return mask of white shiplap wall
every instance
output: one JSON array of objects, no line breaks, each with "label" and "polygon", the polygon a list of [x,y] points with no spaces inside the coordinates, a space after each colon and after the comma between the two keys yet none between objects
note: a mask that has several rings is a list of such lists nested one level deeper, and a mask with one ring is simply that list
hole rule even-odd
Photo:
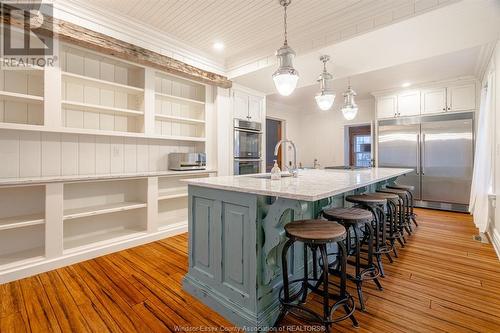
[{"label": "white shiplap wall", "polygon": [[167,157],[169,152],[193,152],[203,147],[196,147],[202,143],[186,143],[161,140],[108,136],[28,131],[0,130],[0,178],[15,178],[61,176],[108,175],[162,171],[167,171]]}]

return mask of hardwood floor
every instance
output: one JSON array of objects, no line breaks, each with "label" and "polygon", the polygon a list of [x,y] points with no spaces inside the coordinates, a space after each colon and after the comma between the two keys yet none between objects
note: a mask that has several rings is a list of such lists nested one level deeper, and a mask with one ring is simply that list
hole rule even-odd
[{"label": "hardwood floor", "polygon": [[[181,281],[187,269],[187,234],[179,236],[102,257],[0,286],[0,332],[165,332],[188,331],[188,327],[231,327],[230,323],[181,290]],[[357,311],[356,316],[362,326],[358,329],[351,328],[349,320],[335,326],[337,331],[351,332],[500,332],[500,263],[491,245],[473,241],[471,236],[477,232],[469,215],[425,210],[418,210],[419,227],[403,249],[399,249],[399,257],[394,264],[385,263],[387,277],[381,280],[385,291],[377,291],[370,282],[364,286],[367,309],[365,313]],[[288,316],[284,325],[302,325]],[[311,296],[309,303],[315,307],[319,305],[317,296]]]}]

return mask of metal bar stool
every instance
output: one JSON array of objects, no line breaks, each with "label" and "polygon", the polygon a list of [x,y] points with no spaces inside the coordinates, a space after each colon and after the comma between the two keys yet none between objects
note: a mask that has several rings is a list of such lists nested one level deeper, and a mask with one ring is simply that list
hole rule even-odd
[{"label": "metal bar stool", "polygon": [[413,232],[413,230],[411,225],[410,212],[410,198],[407,191],[403,190],[386,188],[384,188],[379,190],[376,192],[397,194],[401,199],[402,203],[402,208],[400,211],[401,216],[402,214],[402,220],[404,229],[410,236]]},{"label": "metal bar stool", "polygon": [[[283,286],[279,294],[279,298],[282,308],[275,325],[279,325],[284,316],[289,313],[295,317],[305,321],[314,322],[322,324],[327,332],[332,324],[348,318],[352,321],[354,327],[359,327],[358,323],[354,316],[355,306],[353,297],[347,292],[346,283],[346,265],[347,255],[346,248],[343,241],[347,238],[345,228],[340,224],[323,220],[302,220],[289,223],[284,227],[288,238],[282,250],[282,266]],[[296,241],[304,244],[304,274],[302,278],[295,279],[290,281],[288,275],[288,250]],[[329,273],[327,249],[327,244],[336,243],[339,250],[337,257],[337,261],[339,265],[340,278],[339,294],[330,293],[329,286],[334,285],[329,279]],[[320,252],[322,266],[320,277],[309,277],[307,248],[314,253]],[[304,305],[309,290],[323,296],[323,313],[319,314]],[[335,317],[336,312],[341,306],[346,314]],[[296,289],[300,286],[299,290],[290,295],[290,289]],[[330,304],[332,299],[334,303]]]},{"label": "metal bar stool", "polygon": [[365,194],[360,195],[350,195],[345,198],[346,201],[354,204],[359,207],[366,209],[372,212],[375,218],[374,220],[375,250],[375,255],[381,276],[384,277],[385,275],[382,262],[382,254],[385,254],[392,263],[392,258],[390,255],[392,248],[387,244],[386,239],[385,208],[387,204],[387,200],[379,197],[372,196]]},{"label": "metal bar stool", "polygon": [[377,193],[370,193],[370,195],[382,198],[387,200],[387,208],[386,221],[388,230],[386,229],[388,233],[387,238],[391,245],[394,254],[397,259],[398,256],[395,244],[396,240],[399,242],[402,247],[404,247],[404,243],[403,236],[401,230],[401,216],[398,211],[398,208],[400,208],[400,198],[397,194],[376,192]]},{"label": "metal bar stool", "polygon": [[[355,256],[355,276],[348,274],[348,278],[356,284],[361,311],[365,311],[364,296],[363,298],[362,287],[363,281],[373,280],[379,289],[383,290],[378,278],[380,274],[378,267],[373,262],[373,248],[374,234],[372,226],[372,222],[374,218],[373,213],[367,210],[359,208],[331,208],[323,211],[323,216],[329,220],[337,222],[341,224],[345,227],[347,234],[347,254]],[[364,227],[364,233],[368,235],[368,253],[367,264],[361,264],[361,255],[362,240],[360,236],[361,231],[361,227]],[[339,270],[330,264],[330,273],[335,275],[339,274]],[[354,247],[351,239],[354,238]]]},{"label": "metal bar stool", "polygon": [[418,227],[418,224],[416,220],[416,215],[414,212],[414,199],[413,192],[415,189],[415,187],[411,185],[394,184],[392,185],[387,185],[386,187],[390,189],[395,189],[407,191],[410,201],[410,219],[412,220],[416,227]]}]

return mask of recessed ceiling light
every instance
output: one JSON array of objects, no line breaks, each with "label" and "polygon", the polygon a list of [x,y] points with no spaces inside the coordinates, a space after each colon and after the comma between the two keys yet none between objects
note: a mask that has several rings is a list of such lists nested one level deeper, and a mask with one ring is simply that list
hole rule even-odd
[{"label": "recessed ceiling light", "polygon": [[411,84],[410,82],[406,82],[401,85],[403,88],[406,88],[412,85]]},{"label": "recessed ceiling light", "polygon": [[223,43],[221,42],[216,42],[213,44],[213,48],[217,51],[222,51],[224,48],[225,47]]}]

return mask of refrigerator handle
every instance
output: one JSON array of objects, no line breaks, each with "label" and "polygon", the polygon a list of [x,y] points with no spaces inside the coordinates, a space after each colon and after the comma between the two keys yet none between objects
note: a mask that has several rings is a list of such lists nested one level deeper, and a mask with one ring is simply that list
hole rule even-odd
[{"label": "refrigerator handle", "polygon": [[426,133],[422,134],[422,143],[421,147],[422,151],[421,158],[422,161],[421,166],[421,174],[424,175],[425,175],[425,141],[426,135],[424,134]]},{"label": "refrigerator handle", "polygon": [[420,173],[420,152],[419,148],[420,144],[420,134],[417,134],[416,147],[416,175],[419,175]]}]

